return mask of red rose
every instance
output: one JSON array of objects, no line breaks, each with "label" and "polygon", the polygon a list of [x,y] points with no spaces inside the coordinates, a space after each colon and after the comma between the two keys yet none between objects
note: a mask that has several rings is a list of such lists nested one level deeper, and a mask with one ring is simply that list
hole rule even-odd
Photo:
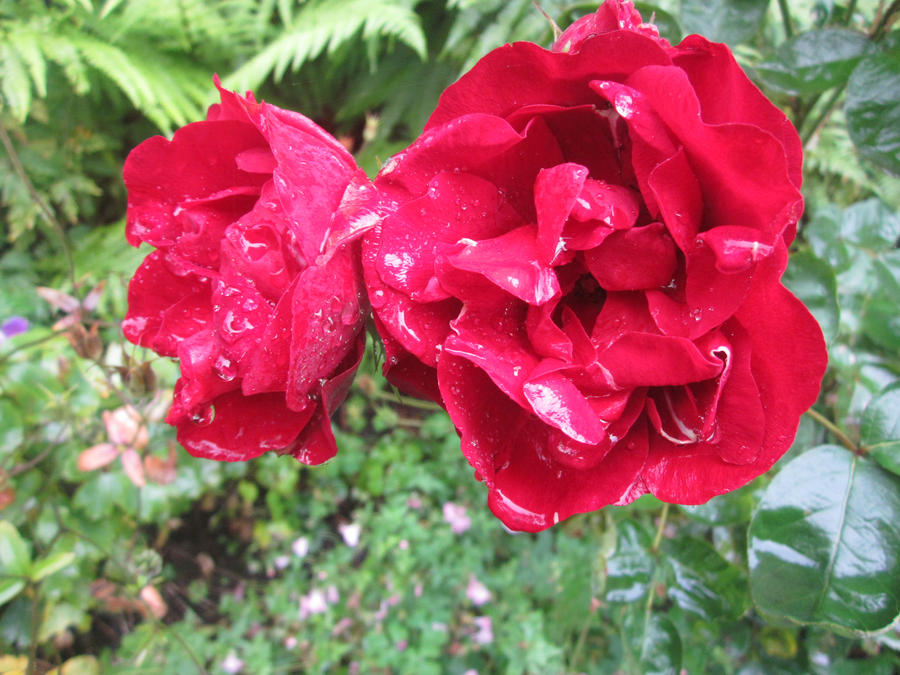
[{"label": "red rose", "polygon": [[490,53],[444,93],[420,140],[385,164],[375,183],[383,221],[364,239],[363,260],[370,300],[387,348],[386,374],[396,385],[443,403],[461,435],[464,454],[488,488],[491,510],[511,528],[538,531],[572,514],[630,502],[648,492],[667,502],[695,504],[739,487],[768,469],[790,446],[801,414],[815,401],[827,358],[820,329],[806,309],[779,282],[801,210],[801,143],[787,119],[747,79],[726,47],[692,35],[673,48],[626,2],[611,0],[564,32],[551,52],[529,43],[510,44]]},{"label": "red rose", "polygon": [[361,331],[367,308],[356,256],[349,247],[326,248],[333,213],[351,181],[365,180],[347,151],[330,135],[302,116],[219,88],[222,103],[211,107],[206,121],[186,125],[170,141],[158,136],[141,143],[128,157],[123,174],[129,193],[126,235],[135,247],[143,241],[156,247],[137,271],[129,286],[129,312],[122,326],[128,340],[180,360],[181,374],[167,421],[178,428],[178,441],[194,455],[229,461],[249,459],[269,450],[292,454],[306,464],[318,464],[336,454],[328,416],[343,397],[362,356],[364,337]]}]

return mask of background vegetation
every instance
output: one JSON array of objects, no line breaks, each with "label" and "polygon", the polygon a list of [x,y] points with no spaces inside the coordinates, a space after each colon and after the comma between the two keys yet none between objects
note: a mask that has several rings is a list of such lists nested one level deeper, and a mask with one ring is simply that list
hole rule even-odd
[{"label": "background vegetation", "polygon": [[[548,21],[526,0],[0,0],[0,476],[0,673],[275,673],[679,673],[822,673],[887,675],[900,669],[900,377],[900,44],[900,1],[673,0],[636,4],[674,42],[693,31],[730,44],[755,80],[791,116],[805,142],[807,207],[786,282],[814,311],[827,336],[831,363],[820,401],[804,420],[789,456],[754,484],[697,508],[667,507],[647,496],[631,506],[575,517],[540,535],[510,534],[490,514],[446,415],[390,393],[369,359],[338,419],[339,458],[314,470],[274,456],[234,465],[193,459],[175,445],[173,432],[161,422],[177,371],[174,364],[123,342],[119,329],[128,280],[144,254],[124,244],[121,165],[130,147],[200,117],[214,96],[211,76],[314,118],[352,148],[367,172],[416,137],[442,89],[489,49],[516,38],[550,43]],[[543,0],[541,7],[563,27],[596,4]]]}]

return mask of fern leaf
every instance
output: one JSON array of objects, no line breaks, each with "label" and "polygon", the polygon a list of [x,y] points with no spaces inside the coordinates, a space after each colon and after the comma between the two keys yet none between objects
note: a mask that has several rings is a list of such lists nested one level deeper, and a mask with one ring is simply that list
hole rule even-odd
[{"label": "fern leaf", "polygon": [[32,94],[31,82],[24,64],[16,51],[10,45],[0,44],[0,92],[3,98],[4,105],[9,108],[14,118],[19,122],[24,122],[30,109]]},{"label": "fern leaf", "polygon": [[294,71],[326,51],[331,53],[361,32],[366,36],[392,37],[406,44],[424,59],[426,52],[426,39],[418,16],[410,8],[385,0],[375,2],[359,0],[322,0],[306,3],[295,17],[293,25],[242,66],[225,78],[227,86],[240,89],[254,89],[270,75],[279,81],[290,66]]},{"label": "fern leaf", "polygon": [[45,97],[47,92],[46,60],[39,46],[38,36],[32,31],[25,30],[13,32],[9,35],[10,45],[15,49],[22,60],[27,66],[30,78],[39,97]]}]

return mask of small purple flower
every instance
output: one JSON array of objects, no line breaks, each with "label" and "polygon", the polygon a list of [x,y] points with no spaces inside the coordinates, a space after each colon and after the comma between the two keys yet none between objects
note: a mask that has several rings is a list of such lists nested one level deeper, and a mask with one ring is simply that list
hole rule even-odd
[{"label": "small purple flower", "polygon": [[492,622],[490,617],[484,616],[474,618],[474,622],[477,628],[477,632],[474,634],[473,639],[476,643],[483,645],[489,644],[493,641]]},{"label": "small purple flower", "polygon": [[473,605],[478,606],[484,605],[491,600],[492,595],[485,585],[478,580],[474,575],[470,575],[466,591],[466,595]]},{"label": "small purple flower", "polygon": [[12,316],[4,321],[0,327],[0,342],[6,339],[25,332],[29,330],[30,324],[26,318],[19,316]]}]

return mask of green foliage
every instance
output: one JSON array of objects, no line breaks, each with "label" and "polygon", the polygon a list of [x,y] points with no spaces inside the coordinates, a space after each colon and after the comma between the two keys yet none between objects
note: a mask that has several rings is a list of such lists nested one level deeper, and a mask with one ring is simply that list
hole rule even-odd
[{"label": "green foliage", "polygon": [[[540,535],[510,534],[490,515],[446,415],[394,396],[367,361],[362,379],[336,417],[339,459],[313,470],[274,455],[241,465],[196,460],[174,446],[174,432],[160,421],[177,374],[175,365],[124,343],[117,327],[126,306],[126,281],[144,254],[123,244],[121,166],[126,151],[147,136],[198,119],[215,96],[210,75],[311,116],[349,145],[368,172],[419,135],[441,91],[491,48],[519,38],[550,44],[554,27],[526,0],[394,2],[263,0],[0,0],[0,119],[4,140],[0,174],[4,240],[0,245],[0,318],[26,316],[32,328],[0,344],[0,652],[85,672],[219,672],[240,660],[246,673],[612,673],[892,673],[899,667],[897,550],[900,392],[900,182],[897,178],[897,3],[803,0],[799,2],[662,0],[638,5],[674,43],[693,30],[730,43],[763,89],[788,113],[805,140],[804,195],[808,204],[784,282],[809,306],[826,333],[831,363],[822,396],[775,474],[697,507],[665,507],[653,498],[573,518]],[[80,454],[107,439],[102,413],[132,405],[150,434],[139,455],[157,471],[143,487],[136,486],[118,459],[88,472],[77,468]],[[563,27],[597,4],[550,0],[540,6]],[[455,534],[442,514],[449,501],[465,509],[471,527]],[[66,293],[74,304],[65,312],[48,304],[38,286]],[[341,534],[358,525],[360,541],[351,547]],[[491,599],[476,602],[478,585]]]}]

